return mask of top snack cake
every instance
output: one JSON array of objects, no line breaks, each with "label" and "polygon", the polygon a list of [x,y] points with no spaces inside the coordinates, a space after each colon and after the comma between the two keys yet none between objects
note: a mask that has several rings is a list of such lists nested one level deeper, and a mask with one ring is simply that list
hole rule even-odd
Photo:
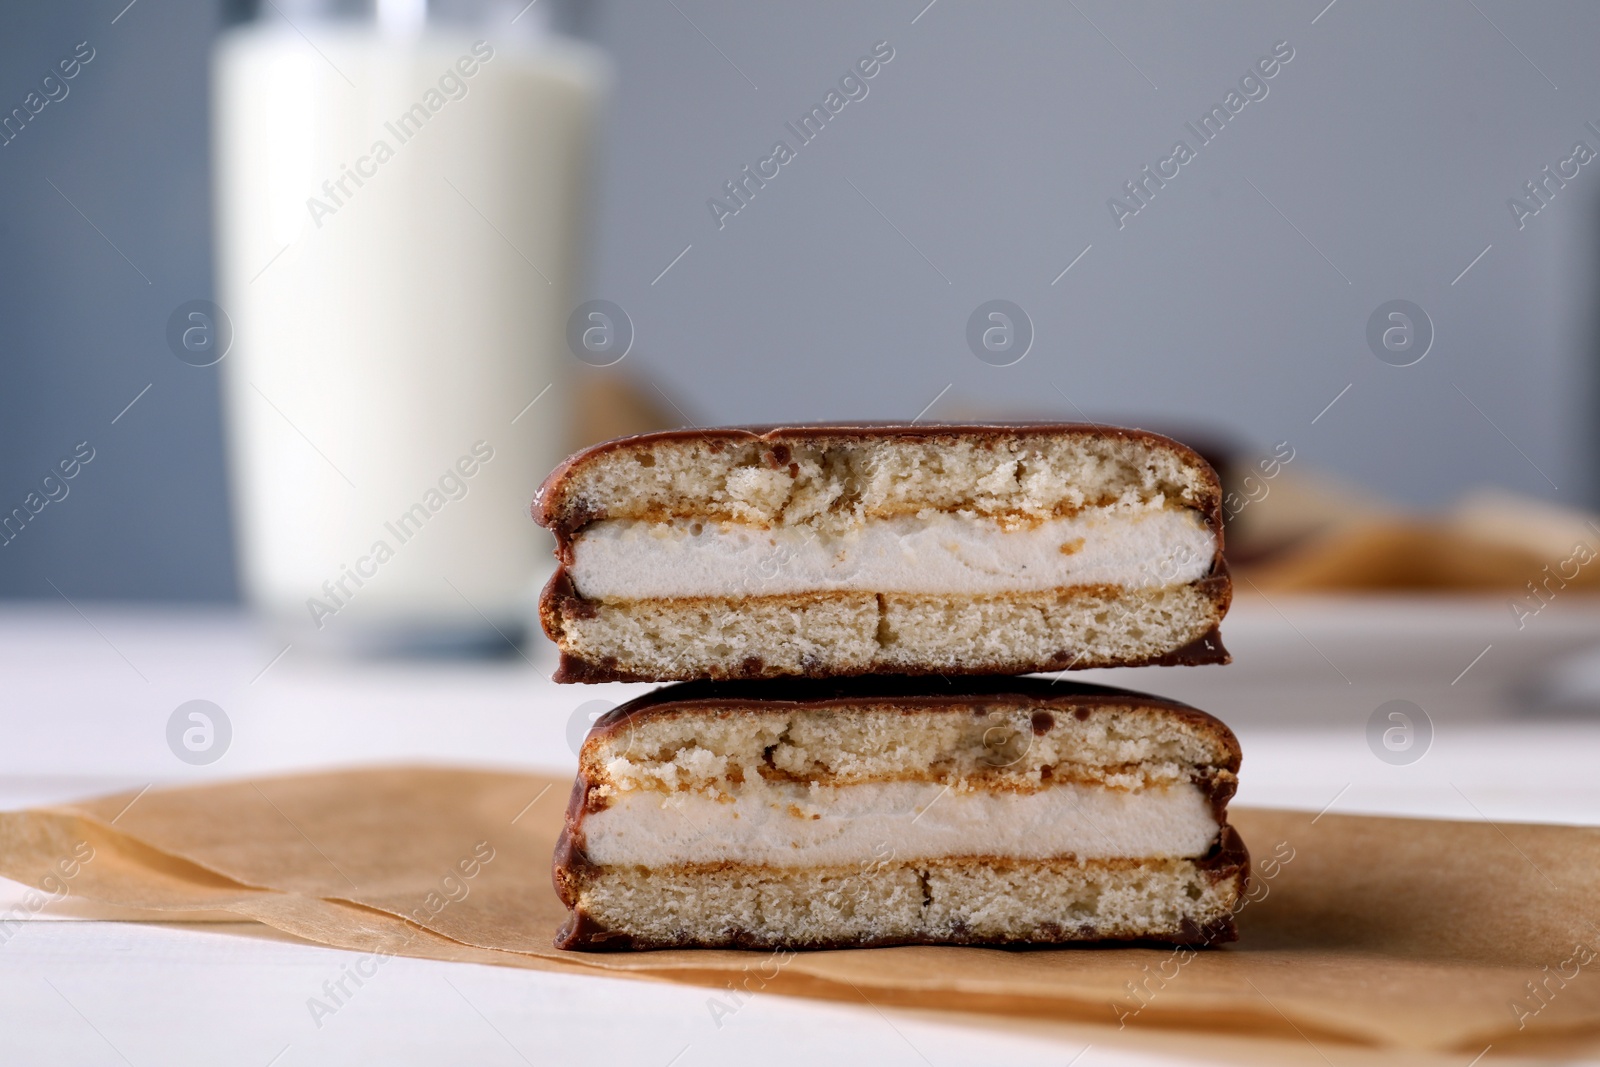
[{"label": "top snack cake", "polygon": [[670,431],[614,440],[574,454],[550,475],[534,500],[533,517],[556,534],[559,566],[540,599],[541,624],[562,651],[556,681],[579,682],[848,676],[866,674],[1008,674],[1119,666],[1227,663],[1217,628],[1232,598],[1222,554],[1221,488],[1214,470],[1189,447],[1146,431],[1071,424],[931,425],[819,425]]}]

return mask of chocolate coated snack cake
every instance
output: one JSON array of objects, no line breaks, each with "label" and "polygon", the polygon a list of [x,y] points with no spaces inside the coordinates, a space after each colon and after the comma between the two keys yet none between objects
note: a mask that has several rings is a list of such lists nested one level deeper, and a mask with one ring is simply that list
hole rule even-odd
[{"label": "chocolate coated snack cake", "polygon": [[1237,740],[1221,722],[1184,704],[1113,689],[1029,679],[868,679],[837,681],[693,683],[660,689],[603,715],[586,741],[553,872],[557,891],[570,911],[557,946],[581,951],[678,947],[827,948],[905,944],[990,944],[1136,940],[1199,945],[1234,940],[1233,915],[1247,884],[1249,856],[1225,818],[1241,760]]},{"label": "chocolate coated snack cake", "polygon": [[1229,662],[1217,629],[1232,596],[1222,550],[1219,482],[1210,466],[1188,447],[1150,432],[1085,425],[1021,424],[1008,426],[872,425],[671,431],[611,441],[574,455],[550,476],[535,499],[534,517],[557,535],[559,567],[540,601],[543,627],[562,650],[558,681],[649,681],[902,674],[1009,674],[1111,666]]}]

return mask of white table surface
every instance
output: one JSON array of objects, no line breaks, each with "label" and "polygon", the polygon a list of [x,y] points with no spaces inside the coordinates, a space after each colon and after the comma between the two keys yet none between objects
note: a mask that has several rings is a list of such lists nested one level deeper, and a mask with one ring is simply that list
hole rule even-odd
[{"label": "white table surface", "polygon": [[[319,1027],[305,1005],[353,954],[306,944],[251,923],[109,923],[70,899],[66,907],[43,912],[0,947],[0,1064],[74,1064],[607,1063],[686,1067],[696,1063],[1061,1064],[1392,1062],[1392,1056],[1326,1042],[1214,1041],[1195,1047],[1180,1033],[920,1012],[757,995],[732,1016],[714,1019],[703,988],[397,958]],[[565,737],[574,709],[596,698],[619,702],[645,686],[551,686],[545,651],[494,662],[339,661],[285,646],[233,611],[65,604],[0,606],[0,806],[12,808],[128,788],[336,766],[416,761],[570,772],[577,763]],[[1233,666],[1084,672],[1077,677],[1185,698],[1231,723],[1246,752],[1238,805],[1512,821],[1600,822],[1600,692],[1587,711],[1541,706],[1554,665],[1600,645],[1600,604],[1558,599],[1521,629],[1504,599],[1241,599],[1223,627]],[[188,767],[166,747],[166,721],[178,704],[201,697],[222,706],[234,726],[228,753],[211,767]],[[1368,749],[1367,720],[1381,703],[1411,700],[1433,721],[1432,745],[1417,762],[1391,766]],[[1470,1056],[1411,1057],[1404,1062],[1466,1063]],[[0,881],[0,911],[21,889]],[[1489,1053],[1480,1063],[1535,1062]]]}]

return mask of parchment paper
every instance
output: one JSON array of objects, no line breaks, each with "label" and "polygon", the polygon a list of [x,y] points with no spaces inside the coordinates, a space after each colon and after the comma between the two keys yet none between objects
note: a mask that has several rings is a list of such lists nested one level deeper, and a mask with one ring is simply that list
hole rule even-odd
[{"label": "parchment paper", "polygon": [[[1174,1026],[1468,1051],[1600,1033],[1600,829],[1235,810],[1234,818],[1254,857],[1253,888],[1240,912],[1241,942],[1207,950],[1084,947],[1032,950],[922,947],[795,953],[713,951],[589,954],[556,951],[551,940],[564,912],[549,883],[549,861],[571,782],[523,774],[413,767],[337,772],[121,795],[31,811],[0,813],[0,873],[40,889],[22,911],[68,897],[168,912],[228,911],[328,945],[373,953],[376,967],[393,954],[705,984],[732,1010],[748,993],[783,993],[927,1008],[1082,1020],[1124,1027]],[[16,930],[16,911],[0,915],[0,944]]]}]

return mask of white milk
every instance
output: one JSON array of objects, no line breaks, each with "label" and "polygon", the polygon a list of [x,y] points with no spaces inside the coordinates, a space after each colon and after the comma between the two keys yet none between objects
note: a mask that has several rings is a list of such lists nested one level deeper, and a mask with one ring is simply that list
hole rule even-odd
[{"label": "white milk", "polygon": [[536,487],[563,452],[566,344],[596,102],[605,69],[596,53],[559,39],[431,30],[408,36],[381,36],[372,26],[298,23],[316,46],[270,13],[268,21],[227,32],[214,56],[218,301],[233,323],[234,341],[221,365],[242,582],[248,600],[274,617],[334,642],[380,632],[461,633],[523,621],[550,548],[526,511]]}]

